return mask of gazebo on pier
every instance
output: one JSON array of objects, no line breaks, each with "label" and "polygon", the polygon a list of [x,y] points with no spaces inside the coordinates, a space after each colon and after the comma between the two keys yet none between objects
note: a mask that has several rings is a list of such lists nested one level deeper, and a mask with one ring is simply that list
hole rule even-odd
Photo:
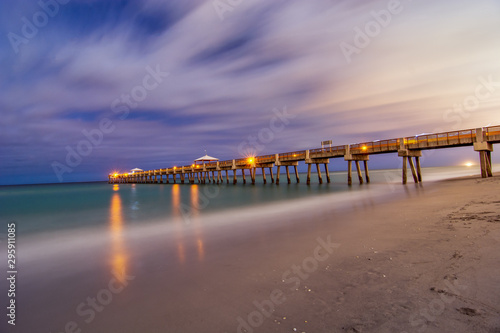
[{"label": "gazebo on pier", "polygon": [[202,165],[206,163],[219,161],[219,159],[217,158],[206,155],[203,156],[199,158],[194,160],[195,165],[200,164]]}]

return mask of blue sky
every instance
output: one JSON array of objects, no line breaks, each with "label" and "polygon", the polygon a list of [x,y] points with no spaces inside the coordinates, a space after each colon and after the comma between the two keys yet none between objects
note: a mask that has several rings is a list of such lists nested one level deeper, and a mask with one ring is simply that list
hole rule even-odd
[{"label": "blue sky", "polygon": [[[259,155],[318,147],[322,140],[332,139],[336,145],[432,132],[499,124],[500,84],[500,19],[500,2],[491,0],[422,1],[268,1],[260,0],[172,1],[144,0],[138,1],[42,0],[43,7],[36,1],[4,1],[0,3],[0,110],[0,184],[103,180],[113,170],[161,168],[189,163],[206,152],[221,159],[241,157],[253,146]],[[459,164],[476,157],[471,148],[434,154],[425,161],[427,165]],[[89,140],[83,133],[95,133],[106,118],[111,129],[89,147],[79,142]],[[398,167],[398,161],[395,156],[374,159],[372,168]],[[291,115],[282,123],[270,123],[282,110]],[[75,160],[68,159],[68,151],[85,151]],[[249,143],[249,136],[257,137],[257,146]]]}]

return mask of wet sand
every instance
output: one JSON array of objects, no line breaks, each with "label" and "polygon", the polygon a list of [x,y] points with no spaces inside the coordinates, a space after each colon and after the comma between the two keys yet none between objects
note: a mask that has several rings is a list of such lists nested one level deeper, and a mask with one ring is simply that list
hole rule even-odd
[{"label": "wet sand", "polygon": [[198,225],[195,218],[190,226],[179,226],[163,232],[121,234],[115,230],[111,236],[104,231],[82,243],[66,241],[62,234],[56,239],[61,241],[54,251],[35,251],[45,240],[24,241],[24,264],[20,282],[18,325],[11,332],[245,332],[500,332],[500,176],[484,180],[476,177],[416,185],[398,186],[397,198],[379,200],[375,195],[346,205],[341,209],[327,206],[304,208],[290,216],[284,212],[272,216],[272,221],[258,220],[252,225],[250,216],[241,216],[241,223],[228,222],[211,228]]}]

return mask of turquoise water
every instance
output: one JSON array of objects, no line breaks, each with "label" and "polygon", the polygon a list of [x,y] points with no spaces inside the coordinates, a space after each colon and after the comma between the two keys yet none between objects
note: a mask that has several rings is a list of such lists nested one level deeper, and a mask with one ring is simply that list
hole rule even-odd
[{"label": "turquoise water", "polygon": [[[332,183],[326,185],[326,178],[323,173],[323,184],[318,184],[317,175],[313,173],[310,187],[305,184],[305,174],[300,175],[301,181],[298,185],[293,174],[291,184],[286,184],[286,175],[281,175],[279,187],[271,183],[268,175],[268,184],[263,184],[261,176],[257,175],[257,184],[253,186],[248,183],[244,185],[240,176],[237,184],[182,184],[121,184],[91,183],[9,186],[0,187],[0,203],[3,223],[13,220],[19,222],[18,230],[22,233],[29,234],[44,231],[84,228],[107,225],[113,212],[119,209],[123,222],[127,225],[146,223],[150,221],[167,221],[171,218],[212,214],[228,210],[251,207],[264,207],[280,202],[295,202],[300,199],[337,193],[350,193],[370,188],[376,188],[390,192],[401,186],[400,181],[400,170],[377,170],[370,173],[371,183],[360,186],[355,173],[353,173],[353,187],[346,186],[346,172],[331,173]],[[478,168],[456,167],[423,168],[424,182],[454,177],[477,174]],[[412,183],[411,173],[408,182]]]}]

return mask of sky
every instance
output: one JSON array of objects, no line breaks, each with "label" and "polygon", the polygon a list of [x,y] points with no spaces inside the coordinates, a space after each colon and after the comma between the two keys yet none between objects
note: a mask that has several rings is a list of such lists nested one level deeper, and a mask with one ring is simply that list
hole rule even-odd
[{"label": "sky", "polygon": [[[0,1],[0,184],[48,183],[105,180],[109,172],[187,165],[206,153],[221,159],[237,158],[250,154],[264,155],[319,147],[322,140],[331,140],[337,145],[500,124],[499,114],[500,98],[500,2],[496,0],[405,0],[401,1],[265,0],[194,0],[172,1],[148,0],[123,1],[87,0]],[[470,147],[440,151],[425,159],[424,166],[455,165],[477,157]],[[372,168],[397,168],[399,159],[393,155],[373,158]],[[333,169],[345,169],[344,162],[335,160]],[[493,153],[494,162],[500,162],[499,156]]]}]

